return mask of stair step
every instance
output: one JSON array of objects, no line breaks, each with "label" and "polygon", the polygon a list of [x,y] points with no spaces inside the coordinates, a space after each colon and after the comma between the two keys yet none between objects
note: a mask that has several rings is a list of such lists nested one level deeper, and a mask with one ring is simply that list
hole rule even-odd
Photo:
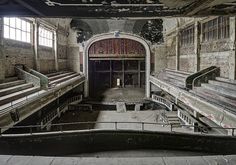
[{"label": "stair step", "polygon": [[201,86],[208,89],[212,90],[225,96],[232,98],[236,98],[236,90],[234,90],[224,87],[216,85],[203,83],[202,82]]},{"label": "stair step", "polygon": [[236,80],[229,79],[221,77],[216,77],[216,80],[224,82],[229,83],[236,85]]},{"label": "stair step", "polygon": [[61,78],[50,82],[49,85],[56,84],[67,80],[75,77],[79,75],[78,73],[74,73],[74,74]]},{"label": "stair step", "polygon": [[27,84],[23,84],[7,88],[3,89],[0,90],[0,97],[6,95],[16,92],[27,89],[34,86],[33,85],[32,83],[25,83]]},{"label": "stair step", "polygon": [[194,88],[194,90],[189,92],[196,94],[197,96],[198,94],[198,96],[208,100],[213,103],[218,104],[216,105],[221,105],[231,110],[231,111],[235,111],[236,109],[236,100],[233,100],[226,97],[220,95],[214,91],[208,90],[209,89],[205,89],[201,87],[196,87],[198,88]]},{"label": "stair step", "polygon": [[18,80],[18,77],[7,77],[9,78],[5,78],[5,79],[0,81],[0,83],[5,83]]},{"label": "stair step", "polygon": [[173,75],[169,74],[166,74],[165,76],[166,78],[170,78],[178,81],[185,82],[185,78]]},{"label": "stair step", "polygon": [[168,75],[176,76],[177,77],[182,77],[180,78],[185,79],[187,76],[188,78],[188,75],[180,73],[174,72],[167,72]]},{"label": "stair step", "polygon": [[55,72],[46,74],[47,77],[51,77],[65,73],[67,71],[58,71],[60,72]]},{"label": "stair step", "polygon": [[24,84],[25,82],[25,80],[18,80],[16,81],[8,82],[0,84],[0,89],[3,89],[11,87],[18,85]]},{"label": "stair step", "polygon": [[183,75],[189,76],[191,73],[177,70],[169,69],[165,69],[166,72],[170,72]]},{"label": "stair step", "polygon": [[209,79],[208,83],[211,84],[220,86],[232,89],[233,90],[235,90],[236,88],[236,84],[229,83],[220,81],[210,80]]},{"label": "stair step", "polygon": [[57,75],[49,77],[49,81],[52,81],[66,76],[73,74],[73,72],[66,72],[68,73],[64,73]]},{"label": "stair step", "polygon": [[13,101],[21,98],[36,92],[40,90],[40,87],[32,87],[24,90],[9,94],[10,95],[7,95],[0,97],[0,105],[3,105],[9,103]]}]

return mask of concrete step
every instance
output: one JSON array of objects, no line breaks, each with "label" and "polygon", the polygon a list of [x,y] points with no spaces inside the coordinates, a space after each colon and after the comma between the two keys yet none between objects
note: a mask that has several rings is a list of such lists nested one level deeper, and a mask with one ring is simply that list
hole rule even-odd
[{"label": "concrete step", "polygon": [[45,75],[48,77],[50,77],[62,74],[66,72],[67,71],[58,71],[60,72],[55,72],[47,74]]},{"label": "concrete step", "polygon": [[227,108],[228,109],[232,112],[236,111],[236,100],[230,99],[226,97],[219,95],[217,92],[200,87],[195,87],[193,91],[192,89],[190,92],[197,95],[198,96],[208,100],[213,103],[219,105],[220,105]]},{"label": "concrete step", "polygon": [[180,81],[185,82],[185,78],[179,76],[168,74],[166,74],[165,77],[168,78],[174,79]]},{"label": "concrete step", "polygon": [[220,86],[232,89],[232,90],[236,90],[236,84],[229,83],[220,81],[210,80],[209,79],[208,83],[211,84]]},{"label": "concrete step", "polygon": [[182,71],[177,70],[179,71],[170,69],[165,69],[166,72],[170,72],[174,73],[178,74],[177,73],[182,75],[186,75],[187,76],[191,74],[191,73],[186,72]]},{"label": "concrete step", "polygon": [[18,77],[7,77],[9,78],[5,78],[5,79],[0,81],[0,83],[5,83],[18,80]]},{"label": "concrete step", "polygon": [[70,75],[56,80],[50,82],[49,85],[60,83],[64,81],[66,81],[79,75],[78,73],[74,73]]},{"label": "concrete step", "polygon": [[180,88],[185,88],[185,83],[181,82],[183,81],[178,81],[174,79],[168,78],[170,79],[166,78],[168,79],[165,78],[164,81],[172,85],[176,86]]},{"label": "concrete step", "polygon": [[27,83],[23,84],[7,88],[3,89],[0,90],[0,97],[6,95],[16,92],[27,89],[33,87],[33,84],[31,83]]},{"label": "concrete step", "polygon": [[7,95],[0,97],[0,105],[3,105],[9,103],[13,101],[21,98],[36,92],[40,90],[40,87],[33,87],[20,91]]},{"label": "concrete step", "polygon": [[236,85],[236,80],[229,79],[221,77],[216,77],[216,80],[219,81],[220,81],[233,84]]},{"label": "concrete step", "polygon": [[189,76],[189,75],[176,72],[167,72],[169,71],[165,72],[170,75],[172,75],[180,77],[184,79]]},{"label": "concrete step", "polygon": [[25,80],[18,80],[16,81],[8,82],[0,84],[0,89],[3,89],[11,87],[18,85],[24,84],[25,82]]},{"label": "concrete step", "polygon": [[49,77],[49,81],[52,81],[66,76],[73,74],[73,72],[67,72],[65,73],[64,73],[57,75]]},{"label": "concrete step", "polygon": [[236,90],[232,90],[232,89],[216,85],[203,83],[202,82],[201,86],[207,89],[209,89],[221,94],[221,95],[231,98],[236,98]]}]

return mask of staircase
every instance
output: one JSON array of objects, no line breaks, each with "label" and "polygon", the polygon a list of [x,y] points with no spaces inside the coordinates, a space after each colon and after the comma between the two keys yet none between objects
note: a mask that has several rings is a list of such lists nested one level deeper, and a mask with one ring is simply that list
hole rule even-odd
[{"label": "staircase", "polygon": [[39,91],[40,89],[40,87],[33,87],[35,86],[31,83],[26,83],[26,81],[24,80],[20,80],[16,77],[11,77],[13,78],[8,78],[3,81],[0,85],[0,106],[11,103],[12,105],[12,102],[17,100],[34,93]]},{"label": "staircase", "polygon": [[168,69],[166,69],[162,71],[157,77],[157,78],[177,87],[185,89],[185,83],[186,85],[185,81],[186,79],[190,74],[190,73],[179,71]]},{"label": "staircase", "polygon": [[236,114],[236,80],[231,80],[224,78],[220,77],[216,77],[216,79],[214,80],[209,80],[208,83],[202,83],[200,87],[195,87],[189,92],[196,94],[196,95],[205,99],[214,104],[215,104],[219,105],[223,107],[227,110]]},{"label": "staircase", "polygon": [[161,118],[163,122],[169,124],[173,126],[171,127],[181,127],[181,123],[178,116],[176,111],[172,111],[170,112],[171,111],[167,112],[161,113]]},{"label": "staircase", "polygon": [[66,81],[76,77],[80,75],[79,74],[74,72],[66,71],[60,71],[62,72],[58,72],[47,74],[46,76],[48,77],[49,81],[49,86],[55,86],[53,85],[59,84]]}]

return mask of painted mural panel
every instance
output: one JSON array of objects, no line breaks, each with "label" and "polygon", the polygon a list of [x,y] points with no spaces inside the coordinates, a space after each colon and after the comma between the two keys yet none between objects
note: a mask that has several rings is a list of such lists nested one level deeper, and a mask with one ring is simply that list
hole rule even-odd
[{"label": "painted mural panel", "polygon": [[96,42],[93,44],[91,46],[89,50],[89,57],[118,57],[116,58],[125,57],[145,57],[145,49],[142,44],[139,43],[139,42],[127,39],[115,38],[113,39],[107,39]]}]

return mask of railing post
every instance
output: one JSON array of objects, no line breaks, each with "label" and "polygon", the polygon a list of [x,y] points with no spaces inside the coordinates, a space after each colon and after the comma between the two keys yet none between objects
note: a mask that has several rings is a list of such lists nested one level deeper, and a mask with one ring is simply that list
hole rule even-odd
[{"label": "railing post", "polygon": [[30,127],[30,134],[32,134],[33,130],[32,132],[32,127]]},{"label": "railing post", "polygon": [[117,122],[115,122],[115,130],[117,130]]},{"label": "railing post", "polygon": [[171,133],[173,129],[172,124],[170,124],[170,125],[171,129]]},{"label": "railing post", "polygon": [[62,125],[60,125],[60,131],[63,132],[62,127]]},{"label": "railing post", "polygon": [[140,123],[142,124],[142,131],[144,131],[144,122]]},{"label": "railing post", "polygon": [[234,136],[234,134],[235,128],[232,128],[232,136]]}]

